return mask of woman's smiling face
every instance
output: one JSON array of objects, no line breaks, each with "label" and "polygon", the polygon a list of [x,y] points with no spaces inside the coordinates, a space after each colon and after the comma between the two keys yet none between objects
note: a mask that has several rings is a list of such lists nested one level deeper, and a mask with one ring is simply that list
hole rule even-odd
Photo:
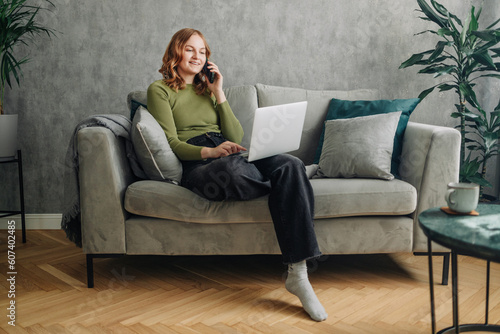
[{"label": "woman's smiling face", "polygon": [[204,41],[199,35],[195,34],[190,37],[185,46],[182,52],[182,58],[181,62],[177,66],[177,72],[185,81],[188,84],[192,83],[196,74],[198,74],[202,69],[206,61],[206,47]]}]

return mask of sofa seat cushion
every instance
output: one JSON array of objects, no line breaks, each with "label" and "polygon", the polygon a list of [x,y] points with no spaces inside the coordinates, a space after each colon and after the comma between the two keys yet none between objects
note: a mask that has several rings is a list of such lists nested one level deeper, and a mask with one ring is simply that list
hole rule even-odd
[{"label": "sofa seat cushion", "polygon": [[[222,223],[239,223],[272,222],[268,207],[268,196],[263,197],[248,201],[229,201],[217,202],[206,200],[187,189],[177,185],[156,181],[145,180],[136,182],[129,186],[125,195],[125,209],[131,214],[185,222],[211,224]],[[311,180],[315,196],[315,219],[356,216],[377,215],[405,215],[413,213],[416,208],[417,196],[415,188],[406,182],[396,179],[389,181],[373,179],[342,179],[315,179]]]},{"label": "sofa seat cushion", "polygon": [[315,219],[357,216],[384,215],[407,215],[412,213],[416,210],[417,200],[417,193],[415,188],[407,182],[397,179],[389,181],[378,179],[367,179],[359,178],[353,179],[337,178],[323,179],[312,179],[311,183],[314,190],[315,198]]}]

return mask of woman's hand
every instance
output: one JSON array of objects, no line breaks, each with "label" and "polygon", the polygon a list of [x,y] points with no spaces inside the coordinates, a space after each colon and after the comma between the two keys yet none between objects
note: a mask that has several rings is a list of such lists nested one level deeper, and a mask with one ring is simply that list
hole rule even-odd
[{"label": "woman's hand", "polygon": [[215,95],[218,104],[221,104],[227,100],[223,91],[223,77],[218,68],[216,64],[210,61],[208,61],[208,69],[215,74],[214,82],[210,84],[210,82],[206,76],[205,77],[205,81],[206,79],[208,89]]},{"label": "woman's hand", "polygon": [[228,141],[226,141],[214,148],[207,147],[203,147],[201,151],[201,155],[202,159],[215,158],[225,157],[242,151],[246,151],[246,148],[242,147],[242,146],[235,143]]}]

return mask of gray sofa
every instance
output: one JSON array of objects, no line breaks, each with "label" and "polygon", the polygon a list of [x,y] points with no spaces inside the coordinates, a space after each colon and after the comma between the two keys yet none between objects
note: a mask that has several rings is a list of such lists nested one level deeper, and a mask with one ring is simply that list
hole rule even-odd
[{"label": "gray sofa", "polygon": [[[107,128],[91,127],[78,131],[79,169],[83,251],[87,256],[88,286],[93,287],[93,259],[97,257],[110,257],[120,255],[219,255],[280,254],[265,196],[248,202],[211,202],[178,185],[167,182],[137,179],[132,172],[127,157],[124,139],[115,137]],[[399,177],[389,181],[385,180],[364,178],[311,178],[315,196],[315,229],[322,254],[360,254],[410,252],[427,252],[427,240],[418,226],[417,215],[426,209],[444,204],[444,194],[447,183],[458,180],[460,134],[455,129],[409,122],[404,135]],[[254,110],[258,107],[307,100],[308,107],[300,150],[290,153],[302,159],[307,166],[312,164],[327,111],[331,98],[350,100],[372,100],[381,98],[376,90],[332,91],[319,91],[271,86],[258,84],[254,86],[229,87],[225,89],[227,99],[246,132],[242,145],[248,146]],[[129,104],[132,99],[146,104],[146,92],[136,92],[129,94]],[[436,244],[433,250],[447,252]]]}]

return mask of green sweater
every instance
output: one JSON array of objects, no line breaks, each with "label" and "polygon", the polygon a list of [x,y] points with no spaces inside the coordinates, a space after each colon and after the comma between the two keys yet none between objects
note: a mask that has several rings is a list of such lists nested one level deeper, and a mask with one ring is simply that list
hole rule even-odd
[{"label": "green sweater", "polygon": [[192,85],[186,85],[186,88],[176,92],[165,84],[161,79],[152,83],[149,87],[147,93],[147,106],[148,110],[158,122],[161,126],[165,133],[171,148],[180,160],[201,160],[201,151],[202,147],[192,145],[185,142],[189,139],[208,132],[214,132],[221,133],[228,140],[240,144],[243,136],[243,130],[238,120],[233,113],[227,101],[218,105],[214,98],[207,95],[197,95]]}]

